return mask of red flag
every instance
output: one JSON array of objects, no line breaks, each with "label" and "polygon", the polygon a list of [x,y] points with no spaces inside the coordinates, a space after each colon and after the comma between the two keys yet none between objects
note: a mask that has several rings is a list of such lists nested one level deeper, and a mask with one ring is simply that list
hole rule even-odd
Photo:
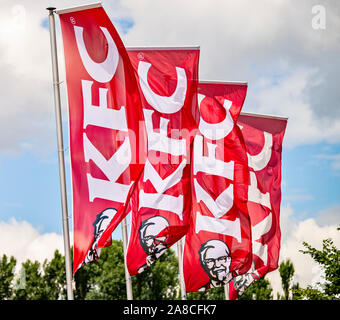
[{"label": "red flag", "polygon": [[196,102],[199,52],[199,48],[159,49],[134,48],[128,51],[138,79],[142,99],[145,122],[148,140],[148,153],[144,171],[133,194],[131,203],[132,209],[132,223],[129,243],[126,260],[130,275],[134,275],[143,271],[159,257],[169,247],[179,240],[187,231],[191,205],[190,180],[190,148],[193,138],[193,131],[196,127],[194,116]]},{"label": "red flag", "polygon": [[230,299],[235,299],[242,294],[249,285],[267,273],[278,268],[281,235],[279,218],[280,214],[281,190],[281,163],[282,143],[287,123],[287,119],[249,114],[241,114],[238,120],[238,125],[242,130],[246,145],[250,172],[250,184],[248,188],[248,209],[251,221],[252,231],[252,265],[246,274],[237,277],[229,283],[229,291]]},{"label": "red flag", "polygon": [[251,262],[251,236],[250,223],[247,208],[247,187],[249,179],[246,150],[240,129],[235,124],[244,102],[247,90],[247,84],[225,83],[199,83],[198,94],[199,117],[197,121],[199,130],[194,139],[192,168],[193,202],[190,224],[190,228],[186,236],[183,257],[183,268],[185,284],[187,292],[201,291],[226,284],[231,280],[234,274],[242,274],[248,270]]},{"label": "red flag", "polygon": [[98,248],[110,244],[111,233],[124,217],[126,202],[143,167],[143,128],[139,129],[139,121],[143,120],[140,96],[134,71],[125,48],[118,34],[104,10],[99,4],[89,9],[79,8],[59,11],[65,57],[69,112],[69,123],[72,178],[74,245],[74,272],[84,263],[94,260],[98,257]]}]

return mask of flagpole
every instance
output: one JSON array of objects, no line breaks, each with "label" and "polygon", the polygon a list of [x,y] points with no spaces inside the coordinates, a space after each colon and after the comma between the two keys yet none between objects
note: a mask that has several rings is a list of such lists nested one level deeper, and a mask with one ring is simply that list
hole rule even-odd
[{"label": "flagpole", "polygon": [[133,300],[132,281],[129,273],[127,267],[126,262],[126,258],[127,248],[128,238],[127,227],[126,218],[124,218],[121,223],[122,233],[123,244],[124,262],[125,270],[126,286],[127,296],[127,300]]},{"label": "flagpole", "polygon": [[229,297],[229,283],[225,284],[224,286],[225,300],[230,300]]},{"label": "flagpole", "polygon": [[57,143],[60,184],[61,202],[62,210],[63,232],[65,259],[66,278],[67,294],[67,299],[72,300],[74,299],[72,287],[72,265],[70,251],[69,226],[68,221],[68,216],[66,186],[65,172],[64,149],[63,142],[62,123],[59,81],[59,76],[57,54],[56,38],[55,25],[54,12],[56,8],[48,7],[49,15],[50,39],[51,48],[52,68],[53,77],[54,99],[56,121]]},{"label": "flagpole", "polygon": [[186,294],[186,290],[184,281],[183,268],[183,262],[182,264],[183,258],[183,254],[182,239],[180,239],[177,243],[178,257],[179,271],[179,275],[181,294],[181,299],[183,300],[187,300]]}]

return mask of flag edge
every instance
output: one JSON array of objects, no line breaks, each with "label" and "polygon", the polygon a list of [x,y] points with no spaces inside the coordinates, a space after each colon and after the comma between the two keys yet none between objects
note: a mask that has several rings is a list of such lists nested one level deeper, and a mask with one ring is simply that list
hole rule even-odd
[{"label": "flag edge", "polygon": [[90,9],[101,7],[102,7],[102,2],[94,2],[96,3],[86,4],[82,5],[73,7],[69,7],[55,10],[55,13],[61,15],[59,14],[64,14],[73,12],[78,11]]},{"label": "flag edge", "polygon": [[269,115],[257,113],[241,112],[240,111],[240,116],[243,115],[243,116],[247,116],[262,117],[272,119],[283,120],[287,121],[289,119],[288,117],[272,115]]},{"label": "flag edge", "polygon": [[130,46],[126,46],[126,50],[129,51],[148,50],[200,50],[200,46],[198,45],[194,45],[190,46],[173,46],[175,47],[169,46]]}]

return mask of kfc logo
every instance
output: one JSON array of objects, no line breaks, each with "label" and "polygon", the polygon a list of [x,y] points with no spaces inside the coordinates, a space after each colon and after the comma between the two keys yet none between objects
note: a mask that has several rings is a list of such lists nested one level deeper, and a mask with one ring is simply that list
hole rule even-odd
[{"label": "kfc logo", "polygon": [[158,258],[162,255],[167,248],[166,236],[159,237],[155,237],[163,230],[170,225],[167,219],[161,216],[155,216],[150,218],[143,221],[140,226],[139,231],[139,239],[142,249],[143,247],[144,252],[148,254],[146,259],[146,263],[138,269],[138,273],[142,272],[149,266]]},{"label": "kfc logo", "polygon": [[227,245],[223,241],[214,239],[203,243],[199,251],[199,257],[201,265],[204,270],[209,277],[209,282],[200,288],[199,291],[204,291],[211,288],[222,286],[226,284],[231,280],[232,276],[230,272],[231,259],[230,255],[230,251]]},{"label": "kfc logo", "polygon": [[96,216],[96,218],[93,224],[94,230],[94,239],[92,243],[91,247],[82,264],[83,265],[87,264],[89,262],[97,260],[99,257],[100,252],[100,248],[97,248],[97,246],[99,239],[110,223],[117,211],[116,209],[112,208],[107,208]]}]

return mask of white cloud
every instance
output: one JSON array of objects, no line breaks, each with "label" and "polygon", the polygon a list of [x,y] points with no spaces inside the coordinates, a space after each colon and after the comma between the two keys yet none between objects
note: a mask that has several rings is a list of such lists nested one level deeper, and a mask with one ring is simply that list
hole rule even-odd
[{"label": "white cloud", "polygon": [[[333,240],[336,247],[340,248],[340,232],[336,230],[340,222],[340,207],[330,210],[326,210],[329,216],[333,217],[331,220],[326,218],[325,212],[320,212],[317,219],[308,219],[299,221],[294,218],[293,211],[289,205],[281,208],[281,230],[282,234],[281,243],[280,258],[279,263],[289,258],[294,265],[295,271],[293,282],[298,282],[303,289],[308,285],[314,284],[319,281],[322,282],[322,271],[319,266],[309,255],[301,253],[299,250],[305,250],[302,243],[305,241],[313,247],[318,249],[322,249],[322,240],[329,238]],[[267,278],[271,283],[274,290],[274,296],[276,299],[276,292],[283,294],[280,275],[278,270],[268,273]]]},{"label": "white cloud", "polygon": [[48,32],[40,26],[40,12],[35,11],[38,7],[7,3],[1,3],[0,16],[0,67],[1,71],[0,88],[1,103],[0,116],[0,146],[2,152],[16,153],[32,149],[37,151],[41,145],[48,146],[54,138],[53,125],[53,94],[51,81],[52,77],[51,72]]},{"label": "white cloud", "polygon": [[135,25],[125,37],[127,45],[136,46],[175,46],[195,44],[201,45],[200,74],[201,79],[241,81],[248,81],[248,93],[243,111],[264,113],[289,117],[285,143],[290,146],[316,143],[321,141],[340,142],[340,124],[339,91],[336,85],[340,67],[340,48],[339,35],[340,21],[339,17],[340,5],[329,1],[325,1],[327,24],[323,32],[313,29],[311,23],[313,17],[312,12],[313,1],[254,1],[250,0],[232,1],[208,1],[203,0],[193,1],[143,1],[129,0],[124,3],[130,8]]},{"label": "white cloud", "polygon": [[14,217],[8,222],[0,221],[0,243],[2,243],[0,250],[0,257],[4,254],[8,256],[14,256],[17,260],[17,267],[28,259],[32,261],[38,261],[42,264],[45,259],[49,260],[53,258],[55,250],[59,250],[64,255],[64,250],[62,236],[55,233],[41,233],[29,223],[25,221],[17,221]]},{"label": "white cloud", "polygon": [[332,143],[338,141],[340,134],[340,118],[335,116],[331,117],[324,116],[322,117],[314,110],[310,102],[310,98],[306,93],[307,87],[314,84],[317,71],[311,68],[309,69],[297,68],[296,70],[290,71],[286,71],[285,75],[274,81],[271,77],[260,79],[256,82],[252,90],[250,85],[248,96],[248,101],[251,101],[252,110],[265,114],[282,115],[289,117],[284,141],[285,145],[292,147],[305,144],[312,144],[324,141]]},{"label": "white cloud", "polygon": [[[340,27],[340,5],[332,1],[324,1],[327,19],[326,30],[316,31],[310,26],[313,16],[311,10],[315,1],[266,1],[238,0],[152,1],[127,0],[123,1],[104,1],[104,6],[110,17],[115,23],[126,45],[133,46],[144,46],[148,45],[163,46],[201,45],[200,78],[205,79],[249,81],[249,88],[244,111],[263,112],[290,116],[286,138],[290,146],[321,141],[339,142],[340,132],[339,91],[337,87],[337,79],[340,69],[340,44],[338,31]],[[47,18],[46,8],[52,1],[40,0],[14,3],[0,2],[0,68],[2,72],[0,83],[1,108],[0,113],[0,152],[48,151],[55,147],[55,130],[49,36],[48,30],[42,27],[43,20]],[[82,1],[61,0],[56,4],[59,8],[80,5]],[[65,85],[62,86],[64,116],[66,120]],[[64,77],[63,66],[61,62],[61,81]],[[62,50],[58,52],[62,62]]]},{"label": "white cloud", "polygon": [[[281,234],[282,232],[280,258],[279,263],[288,258],[293,262],[295,270],[294,282],[299,282],[300,286],[304,287],[322,280],[322,271],[317,263],[308,255],[303,254],[298,251],[304,249],[302,244],[304,241],[318,249],[322,249],[322,240],[329,238],[333,239],[335,246],[340,247],[340,233],[336,229],[340,222],[340,207],[331,208],[327,210],[321,211],[316,219],[309,219],[298,221],[294,216],[293,211],[289,205],[281,208]],[[0,222],[0,243],[5,244],[0,249],[0,255],[14,256],[17,260],[17,266],[28,259],[42,263],[45,259],[49,260],[53,258],[55,249],[64,254],[63,240],[61,235],[54,233],[41,233],[29,223],[25,221],[18,221],[13,218],[8,222]],[[274,290],[274,299],[278,291],[282,296],[281,280],[278,269],[270,273],[266,276],[269,280]],[[118,232],[114,238],[120,238]],[[72,234],[71,232],[71,243],[73,243]],[[120,230],[118,227],[116,231]]]},{"label": "white cloud", "polygon": [[331,207],[327,209],[320,211],[316,219],[316,222],[321,226],[332,226],[336,225],[339,226],[340,224],[340,207],[339,205],[337,206]]}]

